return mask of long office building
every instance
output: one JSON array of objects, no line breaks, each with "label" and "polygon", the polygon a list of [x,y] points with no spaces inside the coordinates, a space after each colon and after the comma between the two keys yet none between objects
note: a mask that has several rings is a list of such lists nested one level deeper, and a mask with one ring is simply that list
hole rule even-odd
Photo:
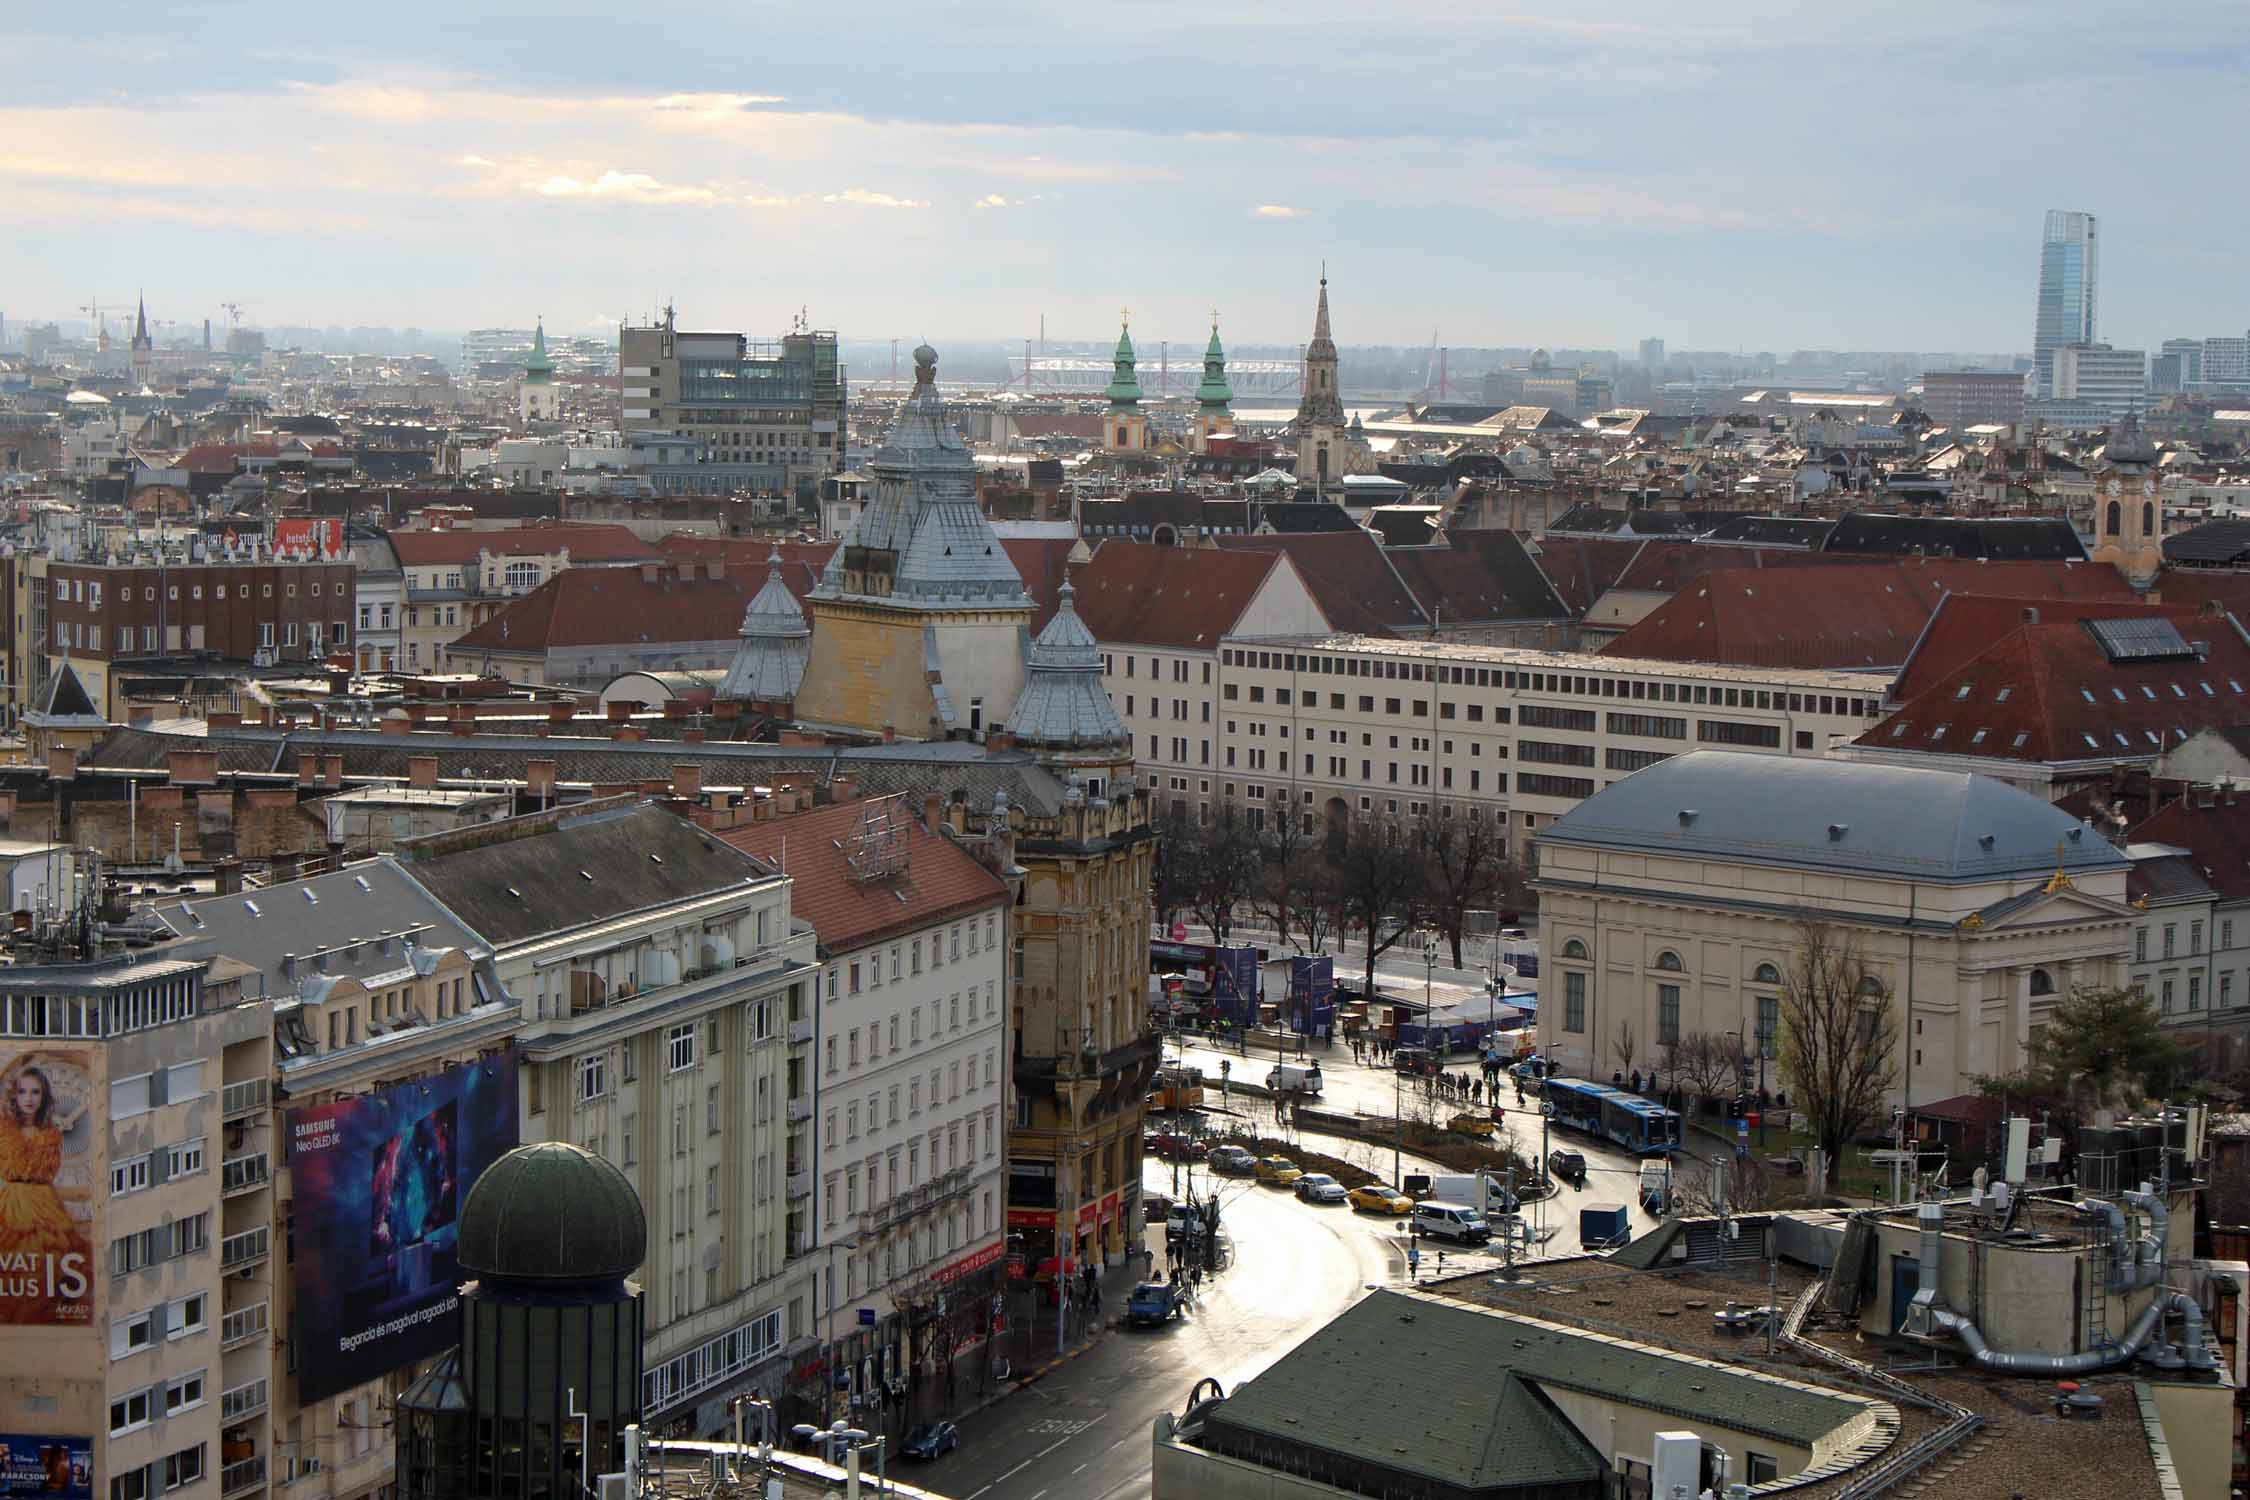
[{"label": "long office building", "polygon": [[1133,731],[1143,780],[1160,805],[1185,813],[1230,800],[1256,820],[1296,815],[1308,831],[1370,817],[1405,821],[1478,812],[1506,815],[1513,848],[1609,783],[1689,749],[1707,746],[1813,758],[1861,733],[1877,715],[1892,674],[1730,667],[1518,648],[1346,636],[1223,640],[1209,651],[1152,650],[1104,641],[1105,684]]},{"label": "long office building", "polygon": [[739,333],[678,331],[670,308],[660,323],[644,327],[625,326],[619,330],[620,428],[626,435],[674,432],[703,440],[710,464],[750,465],[751,483],[761,492],[789,496],[809,504],[820,478],[841,471],[845,442],[846,383],[834,331],[796,331],[777,341],[754,341]]},{"label": "long office building", "polygon": [[2050,210],[2046,215],[2041,247],[2034,345],[2034,363],[2038,396],[2055,396],[2055,352],[2069,344],[2093,344],[2097,338],[2099,240],[2097,217],[2083,212]]},{"label": "long office building", "polygon": [[2025,379],[2020,372],[1990,370],[1927,371],[1923,377],[1923,408],[1935,423],[1955,429],[1982,424],[2014,425],[2023,421],[2025,406]]},{"label": "long office building", "polygon": [[2144,349],[2118,349],[2106,344],[2071,344],[2054,351],[2054,397],[2057,401],[2086,403],[2104,412],[2106,421],[2116,421],[2146,406],[2148,395],[2148,362]]}]

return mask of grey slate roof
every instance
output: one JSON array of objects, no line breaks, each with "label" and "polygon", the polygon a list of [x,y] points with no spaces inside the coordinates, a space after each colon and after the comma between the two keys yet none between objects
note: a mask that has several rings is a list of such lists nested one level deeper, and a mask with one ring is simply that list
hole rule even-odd
[{"label": "grey slate roof", "polygon": [[804,673],[811,633],[800,605],[783,580],[781,556],[776,552],[769,557],[769,578],[746,609],[741,629],[742,643],[714,695],[721,700],[777,702],[793,699]]},{"label": "grey slate roof", "polygon": [[2208,521],[2181,533],[2166,537],[2162,545],[2167,561],[2204,565],[2238,565],[2246,554],[2250,554],[2250,520],[2223,518]]},{"label": "grey slate roof", "polygon": [[321,971],[302,964],[295,978],[284,973],[281,960],[286,953],[304,957],[361,938],[373,940],[413,930],[417,950],[427,953],[462,947],[475,959],[488,953],[484,945],[424,888],[405,876],[395,859],[385,856],[278,887],[159,903],[156,915],[179,939],[162,950],[167,957],[206,959],[223,955],[262,970],[268,993],[278,998],[298,992],[300,985],[347,976],[363,981],[384,974],[403,974],[413,963],[402,943],[369,942],[353,951],[332,953]]},{"label": "grey slate roof", "polygon": [[1026,682],[1007,718],[1007,729],[1026,742],[1046,746],[1116,745],[1129,742],[1130,734],[1102,685],[1102,658],[1096,640],[1075,609],[1075,589],[1066,581],[1060,589],[1058,609],[1033,645],[1027,661]]},{"label": "grey slate roof", "polygon": [[1699,749],[1649,767],[1595,793],[1539,835],[1543,842],[1957,883],[2042,875],[2056,869],[2058,843],[2070,872],[2125,869],[2127,858],[2084,824],[2047,802],[1992,778],[1971,773]]},{"label": "grey slate roof", "polygon": [[66,662],[59,666],[38,694],[24,716],[26,723],[34,727],[80,729],[101,727],[108,722],[96,707],[73,668]]},{"label": "grey slate roof", "polygon": [[2001,560],[2052,559],[2082,561],[2087,558],[2083,542],[2067,519],[2056,517],[1970,517],[1893,515],[1853,512],[1839,519],[1820,548],[1823,552],[1899,556],[1927,556]]},{"label": "grey slate roof", "polygon": [[644,804],[564,818],[553,831],[408,859],[405,871],[474,933],[496,948],[540,935],[613,919],[628,911],[694,899],[763,879],[763,867],[689,822],[663,809]]},{"label": "grey slate roof", "polygon": [[957,608],[967,604],[1031,608],[1031,599],[976,499],[974,462],[935,387],[936,351],[925,345],[915,350],[916,384],[866,471],[872,481],[870,500],[828,562],[813,599],[855,598],[846,585],[847,563],[855,569],[868,554],[888,554],[892,585],[881,601],[895,607]]},{"label": "grey slate roof", "polygon": [[1867,1410],[1859,1400],[1543,1321],[1435,1298],[1378,1290],[1339,1316],[1208,1414],[1202,1445],[1218,1451],[1243,1451],[1246,1439],[1353,1455],[1423,1480],[1467,1491],[1563,1480],[1576,1474],[1584,1443],[1567,1421],[1547,1421],[1548,1402],[1529,1402],[1517,1382],[1549,1392],[1571,1391],[1660,1413],[1682,1425],[1724,1427],[1807,1448]]}]

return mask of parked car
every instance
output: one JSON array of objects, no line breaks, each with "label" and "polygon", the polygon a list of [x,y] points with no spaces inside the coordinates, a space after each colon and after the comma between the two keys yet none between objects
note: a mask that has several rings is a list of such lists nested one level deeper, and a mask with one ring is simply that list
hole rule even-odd
[{"label": "parked car", "polygon": [[1227,1175],[1249,1175],[1258,1163],[1255,1155],[1241,1146],[1229,1144],[1213,1149],[1209,1154],[1207,1163],[1212,1170]]},{"label": "parked car", "polygon": [[1181,1307],[1176,1289],[1165,1281],[1149,1280],[1137,1284],[1129,1296],[1127,1306],[1127,1321],[1132,1326],[1152,1326],[1168,1321],[1180,1313]]},{"label": "parked car", "polygon": [[1273,1185],[1288,1186],[1304,1175],[1296,1165],[1285,1158],[1276,1156],[1257,1160],[1253,1170],[1258,1180]]},{"label": "parked car", "polygon": [[1351,1206],[1357,1210],[1402,1217],[1412,1213],[1414,1200],[1380,1183],[1371,1183],[1352,1190],[1348,1196]]},{"label": "parked car", "polygon": [[917,1424],[911,1428],[899,1446],[901,1455],[908,1458],[935,1459],[959,1446],[958,1429],[952,1421],[941,1421]]},{"label": "parked car", "polygon": [[1483,1244],[1491,1239],[1491,1228],[1478,1211],[1466,1205],[1424,1201],[1416,1205],[1410,1224],[1414,1235],[1446,1239],[1469,1245]]},{"label": "parked car", "polygon": [[1469,1112],[1463,1112],[1452,1116],[1447,1125],[1449,1131],[1480,1138],[1489,1138],[1495,1134],[1496,1127],[1492,1119],[1487,1116]]},{"label": "parked car", "polygon": [[1347,1191],[1339,1181],[1327,1174],[1315,1173],[1300,1176],[1293,1185],[1293,1190],[1300,1199],[1315,1203],[1344,1203],[1348,1197]]},{"label": "parked car", "polygon": [[1160,1159],[1171,1161],[1198,1161],[1206,1159],[1209,1149],[1206,1143],[1197,1138],[1174,1132],[1159,1132],[1148,1137],[1148,1152]]},{"label": "parked car", "polygon": [[1577,1187],[1584,1187],[1588,1169],[1586,1160],[1582,1153],[1573,1149],[1557,1148],[1549,1153],[1546,1164],[1549,1175],[1556,1179],[1566,1181]]}]

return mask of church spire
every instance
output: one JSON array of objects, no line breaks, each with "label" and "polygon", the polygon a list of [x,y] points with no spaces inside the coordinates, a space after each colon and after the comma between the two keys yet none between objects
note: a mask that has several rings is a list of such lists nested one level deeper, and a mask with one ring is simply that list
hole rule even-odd
[{"label": "church spire", "polygon": [[1333,349],[1327,291],[1327,281],[1324,262],[1319,284],[1313,342],[1315,349],[1325,344],[1332,355]]},{"label": "church spire", "polygon": [[543,316],[536,322],[534,341],[525,366],[525,379],[535,382],[544,382],[552,377],[553,367],[544,339]]},{"label": "church spire", "polygon": [[1346,420],[1340,397],[1337,350],[1331,332],[1325,265],[1320,279],[1313,335],[1305,349],[1304,391],[1296,421],[1300,432],[1309,427],[1322,426],[1342,428]]},{"label": "church spire", "polygon": [[1114,357],[1113,377],[1105,393],[1113,409],[1136,407],[1143,394],[1137,379],[1135,352],[1129,334],[1129,314],[1121,312],[1121,330]]},{"label": "church spire", "polygon": [[132,340],[133,347],[148,347],[152,342],[149,336],[145,308],[145,292],[140,295],[137,306],[136,325]]},{"label": "church spire", "polygon": [[1225,414],[1234,394],[1226,378],[1225,360],[1218,330],[1218,314],[1213,310],[1211,337],[1204,356],[1203,374],[1195,395],[1204,414],[1215,416]]}]

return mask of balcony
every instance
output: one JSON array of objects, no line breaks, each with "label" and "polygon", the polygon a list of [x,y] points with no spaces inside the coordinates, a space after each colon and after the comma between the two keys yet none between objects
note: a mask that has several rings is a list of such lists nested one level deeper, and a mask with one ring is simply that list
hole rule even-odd
[{"label": "balcony", "polygon": [[268,1108],[270,1097],[270,1081],[262,1077],[224,1085],[222,1093],[222,1118],[229,1122],[246,1117],[261,1116]]},{"label": "balcony", "polygon": [[243,1495],[264,1487],[267,1475],[267,1458],[261,1455],[226,1465],[221,1472],[221,1493],[224,1498]]},{"label": "balcony", "polygon": [[230,1198],[266,1187],[270,1181],[270,1155],[261,1151],[225,1159],[222,1166],[222,1198]]},{"label": "balcony", "polygon": [[221,1243],[221,1263],[223,1271],[230,1272],[245,1269],[269,1259],[271,1226],[262,1225],[248,1231],[225,1238]]},{"label": "balcony", "polygon": [[268,1408],[268,1381],[263,1377],[224,1392],[221,1398],[221,1420],[223,1424],[232,1424],[264,1411]]},{"label": "balcony", "polygon": [[814,1040],[815,1024],[810,1018],[790,1021],[788,1029],[789,1044],[793,1046],[808,1045]]},{"label": "balcony", "polygon": [[791,1260],[809,1254],[812,1248],[810,1233],[802,1230],[790,1230],[786,1238],[786,1256]]},{"label": "balcony", "polygon": [[954,1169],[928,1182],[898,1194],[860,1215],[863,1230],[878,1232],[909,1217],[938,1207],[968,1189],[974,1178],[973,1169],[963,1167]]},{"label": "balcony", "polygon": [[791,1199],[808,1199],[812,1193],[812,1175],[808,1172],[797,1172],[789,1175],[786,1182],[786,1196]]},{"label": "balcony", "polygon": [[800,1124],[810,1120],[814,1112],[814,1104],[809,1095],[790,1099],[788,1106],[788,1118],[790,1125]]},{"label": "balcony", "polygon": [[264,1336],[270,1325],[270,1302],[263,1301],[225,1313],[222,1320],[222,1350],[231,1349],[252,1343]]}]

